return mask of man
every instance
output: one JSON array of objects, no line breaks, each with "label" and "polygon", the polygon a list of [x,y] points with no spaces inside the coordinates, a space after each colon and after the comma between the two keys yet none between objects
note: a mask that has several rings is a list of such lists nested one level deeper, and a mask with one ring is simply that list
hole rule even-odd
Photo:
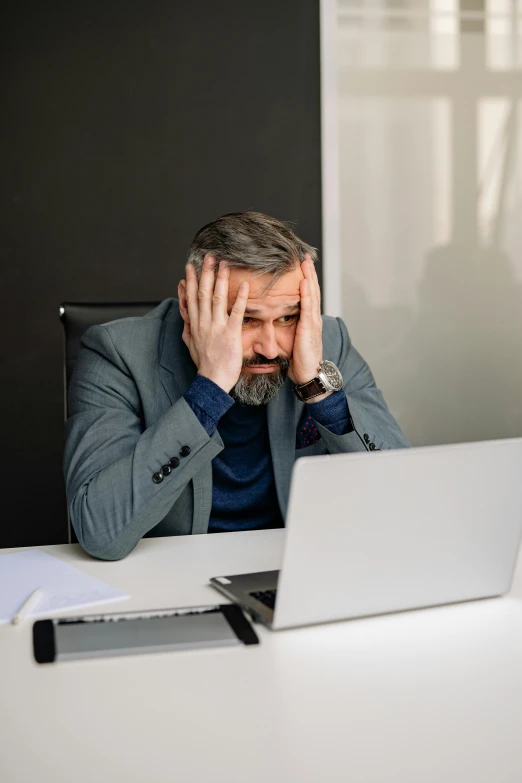
[{"label": "man", "polygon": [[167,299],[145,317],[124,319],[87,330],[69,391],[70,416],[66,425],[65,472],[70,516],[80,544],[93,556],[110,560],[125,557],[143,536],[179,535],[279,527],[284,524],[292,466],[297,456],[394,448],[408,445],[376,386],[368,366],[352,346],[345,326],[339,318],[321,317],[319,284],[314,265],[315,250],[300,240],[286,224],[257,212],[227,214],[198,231],[189,252],[185,279],[178,284],[179,301]]}]

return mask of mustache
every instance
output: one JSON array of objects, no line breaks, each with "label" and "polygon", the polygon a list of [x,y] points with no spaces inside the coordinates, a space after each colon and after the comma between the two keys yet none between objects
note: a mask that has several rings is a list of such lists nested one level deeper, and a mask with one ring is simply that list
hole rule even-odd
[{"label": "mustache", "polygon": [[261,354],[257,354],[253,357],[243,359],[243,367],[262,365],[278,365],[281,370],[286,371],[289,367],[289,359],[280,355],[272,359],[269,359]]}]

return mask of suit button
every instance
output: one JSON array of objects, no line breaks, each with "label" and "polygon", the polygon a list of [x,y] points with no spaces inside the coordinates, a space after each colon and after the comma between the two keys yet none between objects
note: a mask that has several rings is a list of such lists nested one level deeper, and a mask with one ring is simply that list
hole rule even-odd
[{"label": "suit button", "polygon": [[369,444],[368,443],[370,442],[370,438],[369,438],[368,434],[364,434],[363,436],[365,443]]},{"label": "suit button", "polygon": [[152,478],[154,483],[158,484],[162,482],[164,477],[162,472],[157,472],[153,474]]},{"label": "suit button", "polygon": [[180,455],[183,457],[187,457],[191,452],[191,450],[189,446],[188,445],[184,445],[180,450]]},{"label": "suit button", "polygon": [[170,464],[167,464],[162,466],[161,470],[164,476],[167,476],[171,474],[172,470]]},{"label": "suit button", "polygon": [[372,441],[369,445],[369,448],[371,451],[376,450],[375,444]]},{"label": "suit button", "polygon": [[172,457],[169,462],[169,466],[173,469],[178,467],[180,463],[180,460],[176,457]]}]

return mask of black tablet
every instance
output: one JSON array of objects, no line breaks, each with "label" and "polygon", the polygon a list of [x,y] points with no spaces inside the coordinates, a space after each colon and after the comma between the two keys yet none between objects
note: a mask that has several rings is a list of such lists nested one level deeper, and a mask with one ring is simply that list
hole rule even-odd
[{"label": "black tablet", "polygon": [[222,605],[148,612],[131,612],[68,618],[47,619],[36,621],[33,626],[33,644],[35,660],[39,663],[160,652],[242,644],[246,645],[259,644],[259,639],[238,605]]}]

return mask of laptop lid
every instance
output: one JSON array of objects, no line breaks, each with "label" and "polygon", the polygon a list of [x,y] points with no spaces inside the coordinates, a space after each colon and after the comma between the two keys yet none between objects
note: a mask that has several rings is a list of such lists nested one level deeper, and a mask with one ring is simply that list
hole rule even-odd
[{"label": "laptop lid", "polygon": [[505,440],[366,453],[303,457],[294,466],[286,526],[287,532],[273,625],[275,629],[383,613],[503,594],[510,589],[522,532],[522,438]]}]

